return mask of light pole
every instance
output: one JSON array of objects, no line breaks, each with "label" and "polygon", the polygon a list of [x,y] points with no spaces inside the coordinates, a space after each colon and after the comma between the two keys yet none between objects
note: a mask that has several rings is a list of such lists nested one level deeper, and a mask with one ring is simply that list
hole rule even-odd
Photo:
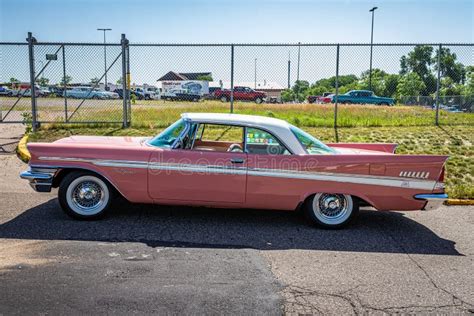
[{"label": "light pole", "polygon": [[254,88],[256,91],[257,87],[257,58],[255,58],[254,61]]},{"label": "light pole", "polygon": [[372,63],[373,45],[373,38],[374,20],[374,13],[377,8],[378,10],[378,7],[374,7],[368,12],[372,12],[372,16],[371,33],[371,38],[370,53],[370,57],[369,76],[369,90],[372,90]]},{"label": "light pole", "polygon": [[289,50],[288,61],[288,71],[287,86],[289,90],[291,86],[290,83],[290,77],[291,61],[291,53]]},{"label": "light pole", "polygon": [[104,76],[105,83],[104,87],[106,91],[108,91],[107,80],[107,62],[106,43],[106,31],[110,31],[113,29],[109,28],[97,28],[98,31],[103,31],[104,49],[104,62],[105,78]]}]

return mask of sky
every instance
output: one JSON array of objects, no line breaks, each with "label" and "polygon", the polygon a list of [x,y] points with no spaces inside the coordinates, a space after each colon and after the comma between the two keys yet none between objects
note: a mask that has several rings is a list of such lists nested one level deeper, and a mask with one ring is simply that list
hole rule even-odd
[{"label": "sky", "polygon": [[474,0],[336,0],[332,1],[306,0],[162,0],[151,1],[134,0],[0,0],[0,41],[23,41],[28,31],[33,32],[37,39],[43,41],[102,41],[102,35],[96,29],[102,27],[113,28],[108,35],[110,40],[119,41],[121,33],[125,33],[131,42],[182,43],[233,43],[303,42],[307,43],[370,42],[371,14],[367,11],[374,6],[380,7],[375,13],[374,41],[379,43],[398,42],[473,42],[473,20]]},{"label": "sky", "polygon": [[[370,8],[377,6],[375,13],[374,43],[472,43],[474,31],[473,18],[474,0],[398,0],[339,0],[329,1],[307,0],[200,0],[158,1],[130,0],[0,0],[0,42],[24,42],[28,31],[32,31],[38,42],[103,42],[102,34],[97,28],[113,28],[107,35],[107,41],[118,43],[122,32],[132,43],[370,43],[371,16]],[[230,81],[230,47],[130,47],[132,82],[154,84],[157,79],[169,71],[184,72],[212,72],[214,80]],[[297,79],[297,47],[235,47],[235,80],[250,82],[255,78],[255,59],[257,59],[257,81],[272,81],[286,87],[288,58],[291,60],[291,83]],[[85,83],[103,75],[103,47],[69,47],[66,52],[66,68],[73,81]],[[335,74],[336,47],[301,47],[300,79],[312,82]],[[27,46],[0,46],[0,83],[13,77],[28,82]],[[369,47],[340,47],[340,74],[359,74],[369,66]],[[374,68],[380,68],[390,73],[399,72],[400,57],[407,54],[414,47],[374,47]],[[52,82],[58,82],[63,74],[61,55],[47,67],[45,74]],[[35,50],[36,68],[46,64],[45,56],[56,51],[60,46],[37,46]],[[463,64],[474,64],[474,49],[470,47],[451,47]],[[115,82],[121,75],[120,60],[109,71],[109,81]],[[108,65],[120,53],[119,47],[108,47]]]}]

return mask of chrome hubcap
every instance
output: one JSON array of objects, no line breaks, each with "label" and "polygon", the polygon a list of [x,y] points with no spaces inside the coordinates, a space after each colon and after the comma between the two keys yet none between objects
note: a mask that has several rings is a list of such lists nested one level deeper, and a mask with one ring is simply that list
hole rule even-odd
[{"label": "chrome hubcap", "polygon": [[88,209],[98,206],[101,202],[103,194],[100,185],[94,182],[90,181],[85,181],[76,185],[72,193],[73,200],[76,205],[81,208]]},{"label": "chrome hubcap", "polygon": [[313,202],[313,210],[316,217],[322,222],[326,224],[330,224],[335,225],[339,224],[343,222],[351,216],[353,205],[352,199],[349,195],[339,194],[320,193],[315,195]]}]

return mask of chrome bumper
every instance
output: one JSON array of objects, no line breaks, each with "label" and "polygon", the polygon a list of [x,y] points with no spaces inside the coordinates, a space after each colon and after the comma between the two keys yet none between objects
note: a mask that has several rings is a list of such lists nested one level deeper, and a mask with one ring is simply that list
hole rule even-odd
[{"label": "chrome bumper", "polygon": [[443,193],[440,193],[436,194],[419,194],[414,196],[415,199],[420,200],[425,200],[426,202],[425,207],[424,205],[423,210],[432,210],[436,209],[442,205],[448,198],[448,195]]},{"label": "chrome bumper", "polygon": [[30,169],[19,174],[22,179],[29,180],[30,185],[35,191],[40,192],[49,192],[51,191],[53,179],[57,169],[39,168],[30,168]]}]

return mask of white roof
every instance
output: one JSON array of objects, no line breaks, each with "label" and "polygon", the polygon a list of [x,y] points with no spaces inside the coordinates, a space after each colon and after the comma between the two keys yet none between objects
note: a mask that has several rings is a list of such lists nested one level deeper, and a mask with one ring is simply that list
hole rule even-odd
[{"label": "white roof", "polygon": [[182,113],[181,117],[192,121],[226,125],[227,124],[260,128],[268,131],[285,143],[286,146],[295,154],[305,154],[305,151],[290,129],[291,125],[287,122],[279,119],[261,116],[236,114],[216,113]]}]

